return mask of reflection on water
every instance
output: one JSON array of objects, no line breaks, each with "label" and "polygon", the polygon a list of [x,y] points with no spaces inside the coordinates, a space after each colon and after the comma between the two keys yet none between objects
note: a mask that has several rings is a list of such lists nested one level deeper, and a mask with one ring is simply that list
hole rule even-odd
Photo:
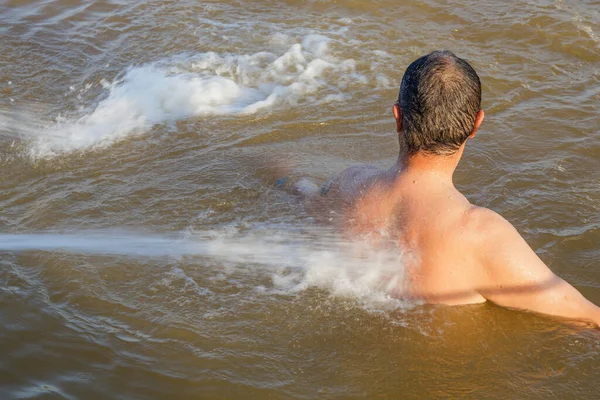
[{"label": "reflection on water", "polygon": [[600,172],[598,168],[600,112],[600,9],[588,1],[446,2],[270,1],[47,1],[0,3],[0,163],[3,168],[0,191],[0,398],[338,398],[342,397],[463,398],[596,398],[599,360],[597,332],[548,318],[510,311],[487,304],[452,308],[411,304],[390,298],[389,289],[405,282],[401,254],[361,248],[315,226],[290,196],[272,187],[283,169],[319,182],[356,161],[389,165],[397,154],[390,110],[402,72],[411,60],[434,49],[447,48],[470,61],[482,78],[486,122],[468,147],[455,182],[473,203],[493,208],[513,222],[551,269],[575,284],[590,299],[599,304]]}]

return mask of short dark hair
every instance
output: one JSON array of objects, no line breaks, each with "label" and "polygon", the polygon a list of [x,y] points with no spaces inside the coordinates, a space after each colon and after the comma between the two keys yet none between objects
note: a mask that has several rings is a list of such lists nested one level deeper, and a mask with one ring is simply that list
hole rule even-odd
[{"label": "short dark hair", "polygon": [[402,124],[409,155],[422,151],[426,153],[441,155],[449,155],[455,153],[466,140],[473,130],[477,113],[480,109],[481,101],[481,84],[478,75],[468,62],[458,57],[448,50],[435,51],[416,60],[407,68],[401,83],[398,102],[402,110]]}]

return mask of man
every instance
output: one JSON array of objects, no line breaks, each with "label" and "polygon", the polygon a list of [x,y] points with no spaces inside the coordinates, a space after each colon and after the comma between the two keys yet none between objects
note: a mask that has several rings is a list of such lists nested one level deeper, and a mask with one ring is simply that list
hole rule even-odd
[{"label": "man", "polygon": [[[347,233],[396,241],[406,256],[407,285],[393,293],[399,297],[420,299],[426,302],[454,305],[492,301],[498,305],[591,322],[600,326],[600,309],[586,299],[572,286],[551,272],[508,221],[492,210],[472,205],[453,185],[453,174],[462,156],[468,138],[474,137],[484,118],[484,112],[480,109],[481,89],[479,77],[469,64],[449,51],[436,51],[413,62],[404,73],[398,100],[392,107],[401,146],[397,163],[388,170],[379,170],[371,166],[355,166],[349,168],[325,183],[318,191],[314,190],[307,200],[313,209],[320,209],[327,218],[337,220]],[[299,182],[294,189],[308,195],[312,188],[307,182]]]}]

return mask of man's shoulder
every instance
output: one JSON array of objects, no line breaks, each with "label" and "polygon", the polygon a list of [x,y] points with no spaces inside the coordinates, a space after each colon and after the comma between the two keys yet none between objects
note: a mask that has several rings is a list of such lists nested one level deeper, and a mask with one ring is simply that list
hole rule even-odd
[{"label": "man's shoulder", "polygon": [[460,244],[462,248],[467,250],[475,268],[472,270],[474,282],[481,287],[493,287],[496,281],[519,275],[522,265],[533,265],[532,257],[536,257],[524,240],[511,223],[498,213],[492,210],[483,207],[471,206],[465,213],[464,217],[462,241]]},{"label": "man's shoulder", "polygon": [[511,223],[498,213],[488,208],[470,205],[464,213],[464,229],[474,244],[480,247],[487,248],[495,243],[501,242],[515,237],[520,236]]},{"label": "man's shoulder", "polygon": [[343,194],[352,194],[366,183],[370,182],[376,175],[381,172],[375,165],[360,164],[358,165],[354,165],[349,167],[337,175],[332,180],[332,184]]},{"label": "man's shoulder", "polygon": [[340,179],[349,179],[353,180],[360,179],[365,177],[369,177],[380,171],[376,166],[368,164],[357,164],[349,167],[342,171],[337,177]]}]

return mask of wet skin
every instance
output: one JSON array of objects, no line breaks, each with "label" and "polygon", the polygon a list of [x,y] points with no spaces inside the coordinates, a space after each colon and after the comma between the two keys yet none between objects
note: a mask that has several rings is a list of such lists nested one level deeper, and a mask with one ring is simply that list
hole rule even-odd
[{"label": "wet skin", "polygon": [[[400,108],[396,103],[393,108],[400,144],[400,155],[396,164],[388,170],[380,170],[372,166],[353,166],[333,177],[321,191],[305,183],[297,186],[297,192],[306,196],[306,204],[318,219],[332,223],[347,235],[375,241],[382,239],[395,241],[404,254],[402,261],[407,271],[405,286],[396,288],[393,294],[397,297],[419,299],[429,303],[456,305],[492,301],[498,305],[591,322],[600,326],[600,309],[581,295],[575,288],[552,272],[536,254],[508,221],[494,211],[471,204],[454,186],[452,177],[465,149],[466,141],[455,154],[445,156],[420,153],[409,156],[404,151]],[[484,118],[484,112],[479,111],[474,129],[469,138],[473,138]]]}]

